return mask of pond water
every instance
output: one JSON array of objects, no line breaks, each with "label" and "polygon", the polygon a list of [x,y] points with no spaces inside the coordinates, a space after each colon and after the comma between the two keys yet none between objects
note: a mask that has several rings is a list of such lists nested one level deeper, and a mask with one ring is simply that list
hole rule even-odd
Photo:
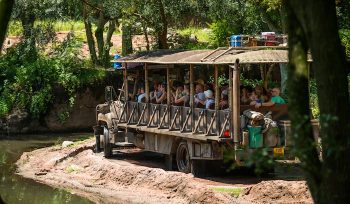
[{"label": "pond water", "polygon": [[92,135],[88,133],[86,134],[43,135],[22,135],[18,136],[14,135],[0,134],[0,195],[3,201],[7,204],[15,204],[19,203],[32,204],[59,204],[63,203],[76,204],[87,204],[94,203],[89,200],[81,197],[71,192],[61,189],[55,188],[27,179],[15,174],[16,170],[15,162],[17,161],[23,152],[32,150],[61,143],[62,141],[67,140],[74,141],[89,137]]}]

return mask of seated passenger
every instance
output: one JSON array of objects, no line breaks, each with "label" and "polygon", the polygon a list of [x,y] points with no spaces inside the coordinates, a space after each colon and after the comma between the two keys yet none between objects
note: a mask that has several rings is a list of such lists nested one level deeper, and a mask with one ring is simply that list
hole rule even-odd
[{"label": "seated passenger", "polygon": [[219,108],[221,109],[225,109],[229,108],[228,98],[228,94],[227,90],[223,90],[221,94],[221,98],[219,104]]},{"label": "seated passenger", "polygon": [[258,108],[261,106],[272,106],[276,104],[285,104],[285,100],[280,96],[280,89],[276,87],[271,90],[271,94],[272,96],[270,101],[266,102],[257,103],[256,102],[255,107]]},{"label": "seated passenger", "polygon": [[258,98],[258,100],[261,100],[261,102],[266,102],[267,100],[266,101],[267,92],[265,88],[259,85],[257,85],[254,89],[255,92]]},{"label": "seated passenger", "polygon": [[150,92],[150,99],[151,103],[156,103],[156,96],[159,98],[161,96],[160,87],[161,83],[160,85],[157,81],[154,83],[154,87],[153,91]]},{"label": "seated passenger", "polygon": [[242,105],[246,105],[250,103],[251,101],[248,95],[248,90],[246,86],[242,86],[241,89],[241,103]]},{"label": "seated passenger", "polygon": [[194,99],[195,107],[203,107],[205,106],[205,102],[206,100],[205,95],[203,91],[204,87],[202,84],[197,84],[195,88],[195,92],[196,94],[194,95]]},{"label": "seated passenger", "polygon": [[205,108],[208,109],[214,109],[215,107],[215,100],[212,98],[214,98],[213,96],[213,92],[210,90],[208,90],[204,92],[206,100],[205,103]]},{"label": "seated passenger", "polygon": [[188,103],[189,99],[189,87],[188,85],[184,85],[180,87],[177,87],[177,90],[174,97],[174,104],[177,105],[186,105],[184,104]]},{"label": "seated passenger", "polygon": [[260,103],[263,102],[259,99],[258,98],[258,97],[255,91],[252,91],[249,96],[249,98],[250,102],[251,100],[250,105],[255,105],[256,103]]},{"label": "seated passenger", "polygon": [[137,97],[137,101],[138,103],[145,102],[145,94],[144,87],[140,87],[140,89],[139,93]]},{"label": "seated passenger", "polygon": [[159,85],[160,89],[160,93],[161,93],[159,97],[158,98],[158,94],[155,95],[155,102],[158,104],[165,104],[167,99],[166,84],[162,83],[164,84]]}]

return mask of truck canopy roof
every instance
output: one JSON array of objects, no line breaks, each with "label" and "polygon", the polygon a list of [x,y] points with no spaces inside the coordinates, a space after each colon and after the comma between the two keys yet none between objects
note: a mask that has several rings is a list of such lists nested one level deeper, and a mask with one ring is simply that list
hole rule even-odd
[{"label": "truck canopy roof", "polygon": [[[142,52],[126,56],[111,62],[128,63],[142,63],[165,64],[234,64],[238,58],[240,64],[253,64],[276,63],[288,63],[288,51],[286,47],[251,47],[247,48],[241,47],[239,48],[219,48],[215,50],[193,50],[189,51],[183,50],[160,50],[148,52]],[[311,55],[308,56],[308,61],[311,62]]]}]

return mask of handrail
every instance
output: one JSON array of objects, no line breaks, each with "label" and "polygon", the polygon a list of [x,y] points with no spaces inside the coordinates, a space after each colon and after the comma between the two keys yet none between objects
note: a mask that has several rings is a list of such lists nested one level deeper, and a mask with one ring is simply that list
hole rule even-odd
[{"label": "handrail", "polygon": [[204,114],[204,110],[202,110],[199,115],[199,117],[197,123],[196,122],[195,127],[193,133],[197,133],[197,129],[198,131],[199,126]]},{"label": "handrail", "polygon": [[178,129],[173,129],[173,127],[176,121],[178,115],[180,111],[179,112],[179,108],[177,108],[173,119],[171,122],[171,124],[169,128],[169,130],[176,130]]},{"label": "handrail", "polygon": [[141,114],[137,123],[137,126],[141,126],[144,124],[141,124],[141,122],[143,118],[147,108],[147,104],[145,104],[142,110]]},{"label": "handrail", "polygon": [[216,119],[217,112],[214,112],[212,115],[212,116],[208,129],[206,133],[207,136],[211,135],[210,132],[213,127],[214,122]]},{"label": "handrail", "polygon": [[128,121],[124,120],[126,121],[122,121],[124,114],[126,118],[126,111],[127,103],[125,103],[122,109],[122,112],[118,121],[118,123],[124,123]]},{"label": "handrail", "polygon": [[127,124],[132,124],[130,122],[132,118],[135,113],[136,107],[137,109],[137,103],[136,105],[134,104],[132,111],[127,122]]},{"label": "handrail", "polygon": [[152,123],[155,115],[158,110],[158,106],[155,106],[150,119],[148,124],[147,127],[157,127],[155,126],[151,126]]},{"label": "handrail", "polygon": [[[217,136],[222,137],[227,130],[231,132],[232,125],[227,126],[230,122],[230,111],[222,110],[215,110],[197,109],[193,110],[187,107],[171,106],[145,103],[129,102],[124,105],[119,118],[120,119],[115,121],[120,123],[125,122],[129,125],[146,126],[149,128],[168,129],[170,131],[179,131],[180,133],[187,132],[194,134],[202,134],[206,136]],[[193,111],[196,116],[190,121]]]},{"label": "handrail", "polygon": [[166,106],[164,113],[161,119],[160,123],[158,127],[160,129],[165,127],[162,127],[163,124],[165,120],[165,118],[168,114],[168,106]]},{"label": "handrail", "polygon": [[189,118],[190,118],[192,114],[190,113],[192,113],[192,109],[189,109],[187,112],[185,120],[183,123],[182,127],[180,131],[181,132],[185,132],[185,129],[189,120]]}]

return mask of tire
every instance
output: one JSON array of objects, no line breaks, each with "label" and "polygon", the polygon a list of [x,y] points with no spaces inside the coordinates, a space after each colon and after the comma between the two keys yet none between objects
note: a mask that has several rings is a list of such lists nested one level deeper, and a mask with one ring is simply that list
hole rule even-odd
[{"label": "tire", "polygon": [[100,153],[101,151],[101,146],[100,137],[102,136],[98,135],[95,135],[95,153]]},{"label": "tire", "polygon": [[103,134],[104,138],[104,157],[107,158],[111,157],[112,155],[112,148],[109,137],[109,131],[107,127],[104,127],[104,136]]},{"label": "tire", "polygon": [[191,173],[192,173],[194,177],[203,177],[208,176],[207,165],[206,166],[207,162],[208,161],[202,160],[192,160],[191,163]]},{"label": "tire", "polygon": [[187,144],[186,142],[180,142],[177,149],[176,154],[176,160],[177,166],[179,171],[185,173],[191,173],[191,163],[190,156]]}]

